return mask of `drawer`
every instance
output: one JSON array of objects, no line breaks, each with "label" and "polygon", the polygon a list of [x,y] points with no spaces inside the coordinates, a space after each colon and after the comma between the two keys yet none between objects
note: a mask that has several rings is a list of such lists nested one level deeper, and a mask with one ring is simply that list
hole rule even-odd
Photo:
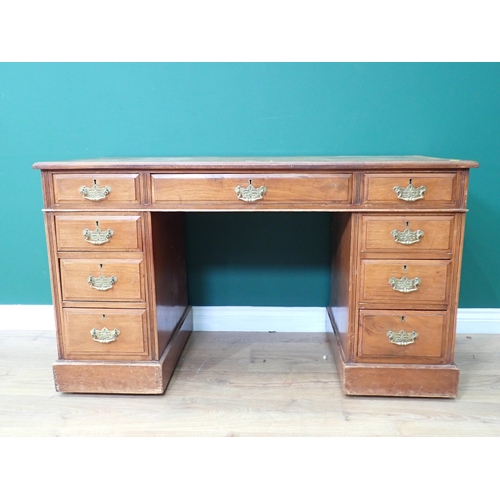
[{"label": "drawer", "polygon": [[145,301],[143,259],[60,259],[60,265],[63,300],[80,301]]},{"label": "drawer", "polygon": [[406,207],[431,205],[440,206],[455,206],[459,198],[459,192],[458,173],[409,173],[405,174],[399,173],[369,173],[363,175],[363,204],[368,205],[393,205]]},{"label": "drawer", "polygon": [[139,174],[73,174],[53,174],[54,198],[55,205],[70,205],[102,207],[115,204],[120,205],[138,205],[140,202],[140,195]]},{"label": "drawer", "polygon": [[140,360],[149,359],[149,353],[147,333],[146,311],[141,309],[103,309],[99,310],[91,309],[82,309],[64,308],[63,315],[62,340],[65,359],[84,359],[88,360],[99,359],[136,359]]},{"label": "drawer", "polygon": [[360,311],[359,323],[358,354],[359,360],[367,362],[412,363],[444,363],[445,359],[446,333],[448,329],[448,313],[444,311],[371,311]]},{"label": "drawer", "polygon": [[452,246],[455,220],[455,216],[423,216],[409,214],[398,216],[391,216],[365,215],[361,217],[361,252],[396,252],[408,255],[416,255],[423,252],[435,252],[449,257],[452,251]]},{"label": "drawer", "polygon": [[269,205],[278,204],[301,204],[306,203],[320,205],[331,203],[339,204],[351,204],[352,174],[306,174],[286,175],[269,173],[252,175],[230,174],[155,174],[151,175],[153,203],[172,204],[187,204],[210,203],[240,207],[251,204]]},{"label": "drawer", "polygon": [[55,222],[57,247],[58,251],[135,251],[142,250],[142,242],[141,219],[140,215],[128,215],[112,216],[101,213],[84,215],[55,215]]},{"label": "drawer", "polygon": [[441,260],[379,260],[363,259],[361,263],[361,280],[360,303],[369,303],[388,304],[394,308],[404,307],[415,308],[428,304],[441,304],[446,307],[448,300],[448,295],[451,261]]}]

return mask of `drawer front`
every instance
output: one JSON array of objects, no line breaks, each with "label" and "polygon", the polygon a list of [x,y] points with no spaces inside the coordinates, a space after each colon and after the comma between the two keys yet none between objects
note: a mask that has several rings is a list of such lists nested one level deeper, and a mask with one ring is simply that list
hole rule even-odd
[{"label": "drawer front", "polygon": [[444,362],[445,357],[446,335],[448,328],[448,315],[446,311],[371,311],[360,311],[359,325],[358,354],[359,360],[365,361],[397,363],[437,363]]},{"label": "drawer front", "polygon": [[427,304],[438,304],[447,305],[451,261],[429,260],[394,260],[392,261],[363,259],[361,263],[361,282],[360,303],[387,303],[394,307],[415,307]]},{"label": "drawer front", "polygon": [[452,254],[452,239],[455,220],[455,216],[421,216],[408,214],[399,216],[383,216],[369,215],[361,217],[361,244],[362,252],[391,252],[404,253],[408,255],[418,254],[424,252],[436,252],[441,254]]},{"label": "drawer front", "polygon": [[150,359],[147,335],[146,311],[138,309],[103,309],[99,310],[64,308],[63,313],[63,323],[62,334],[64,358],[76,360],[81,359],[91,360],[98,359],[134,359],[139,360]]},{"label": "drawer front", "polygon": [[458,173],[437,173],[433,174],[417,173],[408,173],[380,174],[374,173],[372,174],[364,174],[363,191],[363,201],[365,205],[393,205],[410,208],[429,205],[440,206],[455,206],[459,198],[458,187]]},{"label": "drawer front", "polygon": [[140,215],[129,215],[111,216],[100,213],[85,215],[55,215],[55,222],[57,246],[58,251],[135,251],[142,250],[142,242],[141,219]]},{"label": "drawer front", "polygon": [[352,174],[299,174],[295,175],[265,174],[250,175],[230,174],[152,174],[152,189],[153,203],[176,204],[181,203],[185,204],[210,203],[242,207],[248,205],[299,204],[303,203],[316,204],[338,203],[343,204],[351,204]]},{"label": "drawer front", "polygon": [[143,262],[141,259],[61,259],[60,264],[63,300],[80,301],[145,301]]},{"label": "drawer front", "polygon": [[89,207],[101,207],[115,204],[120,205],[138,205],[140,202],[140,195],[139,174],[53,174],[54,198],[55,205],[75,205]]}]

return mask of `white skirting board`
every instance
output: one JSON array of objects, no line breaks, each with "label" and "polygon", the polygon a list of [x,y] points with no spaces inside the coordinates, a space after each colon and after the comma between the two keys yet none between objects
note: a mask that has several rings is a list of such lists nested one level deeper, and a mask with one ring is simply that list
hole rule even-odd
[{"label": "white skirting board", "polygon": [[[321,307],[198,307],[194,306],[193,311],[194,331],[237,331],[316,332],[325,330],[326,309]],[[49,305],[0,305],[0,331],[39,330],[55,330],[53,307]],[[500,309],[477,308],[471,309],[458,309],[457,328],[457,334],[500,334]]]}]

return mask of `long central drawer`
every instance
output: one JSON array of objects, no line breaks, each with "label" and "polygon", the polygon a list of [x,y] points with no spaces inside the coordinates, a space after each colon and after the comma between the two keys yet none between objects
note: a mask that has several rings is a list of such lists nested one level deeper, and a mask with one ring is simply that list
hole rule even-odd
[{"label": "long central drawer", "polygon": [[260,173],[255,175],[229,174],[151,174],[152,194],[152,202],[158,204],[181,203],[185,204],[210,203],[222,205],[230,205],[243,206],[247,203],[256,203],[264,205],[304,203],[325,205],[329,203],[342,204],[351,204],[352,190],[352,174],[305,174],[285,175],[273,173],[265,174]]}]

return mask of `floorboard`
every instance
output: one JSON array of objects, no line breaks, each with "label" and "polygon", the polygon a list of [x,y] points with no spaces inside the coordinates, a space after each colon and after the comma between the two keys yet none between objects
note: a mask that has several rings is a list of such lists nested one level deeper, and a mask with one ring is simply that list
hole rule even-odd
[{"label": "floorboard", "polygon": [[456,346],[456,363],[461,371],[458,397],[454,399],[428,399],[343,396],[325,333],[260,333],[194,332],[189,339],[166,393],[161,396],[85,395],[56,393],[54,389],[51,365],[57,356],[54,332],[44,331],[0,332],[0,436],[500,436],[500,335],[458,335]]}]

